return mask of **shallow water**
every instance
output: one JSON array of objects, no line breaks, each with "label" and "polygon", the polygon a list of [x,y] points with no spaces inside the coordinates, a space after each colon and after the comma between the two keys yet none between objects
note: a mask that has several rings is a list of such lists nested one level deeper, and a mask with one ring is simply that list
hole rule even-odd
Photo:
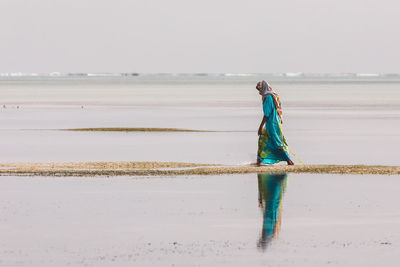
[{"label": "shallow water", "polygon": [[[121,177],[55,178],[2,176],[0,183],[0,266],[7,266],[216,266],[378,266],[396,266],[400,242],[397,188],[400,186],[398,176],[348,175],[305,175],[293,174],[283,177],[250,175],[173,177]],[[133,78],[25,79],[0,80],[0,162],[65,161],[174,161],[229,164],[249,163],[255,160],[257,141],[256,131],[262,114],[260,100],[254,88],[258,76],[242,78],[153,76]],[[400,81],[396,79],[294,79],[274,77],[270,82],[280,94],[284,105],[284,133],[292,149],[305,163],[366,164],[399,165],[398,157],[400,130]],[[65,132],[57,129],[87,127],[158,127],[215,130],[222,132],[187,133]]]},{"label": "shallow water", "polygon": [[[306,163],[365,164],[399,165],[398,157],[400,130],[400,78],[300,78],[253,76],[246,77],[174,76],[153,75],[127,78],[20,78],[0,80],[0,132],[0,162],[33,161],[113,161],[118,160],[133,161],[177,161],[228,164],[241,164],[255,161],[257,145],[257,128],[262,115],[260,99],[254,86],[256,81],[267,77],[281,97],[284,108],[284,133],[292,150]],[[53,129],[80,128],[86,127],[157,127],[228,131],[213,133],[104,133],[60,132]]]},{"label": "shallow water", "polygon": [[[251,175],[172,177],[137,177],[83,178],[1,177],[0,186],[0,265],[5,266],[109,266],[208,266],[212,265],[225,266],[334,266],[398,266],[397,255],[400,242],[400,214],[397,207],[398,198],[397,189],[400,185],[399,176],[350,175],[321,175],[291,174],[287,176],[261,176]],[[263,206],[259,206],[261,196]]]}]

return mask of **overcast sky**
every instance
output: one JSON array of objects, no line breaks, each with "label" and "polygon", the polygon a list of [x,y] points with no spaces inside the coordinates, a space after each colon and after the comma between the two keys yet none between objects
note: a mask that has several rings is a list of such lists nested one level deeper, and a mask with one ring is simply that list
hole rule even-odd
[{"label": "overcast sky", "polygon": [[399,0],[244,0],[240,1],[226,0],[85,0],[0,0],[1,39],[0,44],[0,72],[172,72],[223,72],[236,73],[259,72],[387,72],[400,73],[400,18],[399,14],[400,4]]}]

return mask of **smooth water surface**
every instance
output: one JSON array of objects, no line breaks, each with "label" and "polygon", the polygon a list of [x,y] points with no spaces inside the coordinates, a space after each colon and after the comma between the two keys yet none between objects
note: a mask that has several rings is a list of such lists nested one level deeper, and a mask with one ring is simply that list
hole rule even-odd
[{"label": "smooth water surface", "polygon": [[[298,78],[258,76],[235,77],[203,76],[175,76],[152,75],[135,77],[29,78],[0,79],[0,162],[63,161],[178,161],[229,164],[241,164],[255,161],[257,146],[257,129],[262,116],[260,97],[255,89],[256,82],[261,79],[269,79],[283,102],[284,119],[283,130],[291,148],[306,164],[366,164],[399,165],[398,157],[400,132],[400,78]],[[212,133],[108,133],[61,132],[57,129],[87,127],[161,127],[224,131]]]},{"label": "smooth water surface", "polygon": [[267,175],[247,174],[249,175],[174,177],[47,178],[39,177],[1,177],[0,185],[0,266],[245,266],[397,266],[400,246],[400,213],[397,206],[400,181],[397,176],[351,175]]}]

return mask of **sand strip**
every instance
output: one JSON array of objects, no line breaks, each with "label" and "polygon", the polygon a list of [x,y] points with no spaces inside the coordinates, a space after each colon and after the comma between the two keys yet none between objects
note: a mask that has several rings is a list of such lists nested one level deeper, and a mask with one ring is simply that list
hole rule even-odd
[{"label": "sand strip", "polygon": [[348,165],[303,165],[289,166],[283,165],[256,167],[251,165],[237,166],[225,166],[209,164],[186,163],[178,162],[80,162],[76,163],[16,163],[0,164],[0,175],[16,175],[39,176],[164,176],[187,175],[207,175],[230,174],[261,173],[309,173],[332,174],[373,174],[396,175],[400,175],[400,166]]},{"label": "sand strip", "polygon": [[61,129],[59,130],[66,131],[103,131],[122,132],[212,132],[214,131],[202,130],[181,129],[177,128],[127,128],[114,127],[110,128],[81,128],[65,129]]}]

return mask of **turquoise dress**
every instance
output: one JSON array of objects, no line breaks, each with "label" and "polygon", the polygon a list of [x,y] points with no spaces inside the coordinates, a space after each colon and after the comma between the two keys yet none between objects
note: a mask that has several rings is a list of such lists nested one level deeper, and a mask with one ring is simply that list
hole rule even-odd
[{"label": "turquoise dress", "polygon": [[281,161],[289,161],[288,149],[287,144],[282,132],[282,123],[275,106],[274,99],[271,95],[267,95],[263,104],[263,110],[264,116],[268,118],[262,130],[262,134],[259,136],[257,157],[262,164],[272,164],[277,163]]}]

